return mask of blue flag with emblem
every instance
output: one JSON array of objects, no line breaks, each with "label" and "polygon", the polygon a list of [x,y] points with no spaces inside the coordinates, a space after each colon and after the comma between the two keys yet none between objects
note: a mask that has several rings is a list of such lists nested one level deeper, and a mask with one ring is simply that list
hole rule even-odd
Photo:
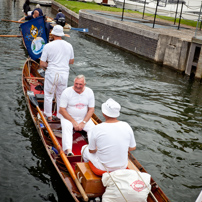
[{"label": "blue flag with emblem", "polygon": [[24,41],[26,47],[29,55],[33,60],[35,60],[41,57],[42,52],[43,48],[47,42],[47,37],[45,25],[44,16],[39,16],[41,17],[38,17],[21,24],[20,26],[21,28]]}]

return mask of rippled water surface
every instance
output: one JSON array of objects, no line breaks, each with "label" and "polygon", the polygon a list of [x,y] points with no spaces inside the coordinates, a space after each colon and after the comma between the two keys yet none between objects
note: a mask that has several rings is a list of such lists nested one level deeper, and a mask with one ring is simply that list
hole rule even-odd
[{"label": "rippled water surface", "polygon": [[[202,187],[202,96],[202,85],[197,81],[193,81],[186,77],[171,70],[144,60],[110,46],[102,42],[83,35],[75,31],[70,31],[71,37],[66,39],[73,45],[75,52],[75,62],[70,73],[69,85],[72,85],[75,74],[84,74],[87,78],[87,85],[93,89],[96,97],[96,114],[103,120],[100,110],[100,104],[111,96],[122,105],[122,113],[120,119],[127,121],[133,128],[138,147],[133,153],[136,157],[157,182],[171,201],[188,202],[195,201]],[[67,191],[51,163],[35,128],[26,105],[21,86],[21,71],[27,55],[20,38],[0,38],[0,82],[1,86],[0,113],[0,182],[0,191],[1,201],[73,201]],[[0,19],[8,19],[17,20],[22,17],[22,6],[24,1],[0,0]],[[0,34],[19,34],[19,24],[1,21]],[[46,14],[53,17],[50,7],[42,7]]]}]

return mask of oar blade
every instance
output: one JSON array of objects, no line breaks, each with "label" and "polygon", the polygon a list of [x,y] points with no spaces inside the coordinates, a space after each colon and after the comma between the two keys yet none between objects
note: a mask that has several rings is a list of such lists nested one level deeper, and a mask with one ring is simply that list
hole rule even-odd
[{"label": "oar blade", "polygon": [[33,91],[27,91],[27,94],[31,102],[36,106],[38,106],[38,102],[35,96]]},{"label": "oar blade", "polygon": [[77,28],[71,27],[71,30],[73,30],[81,32],[88,32],[89,31],[88,28]]}]

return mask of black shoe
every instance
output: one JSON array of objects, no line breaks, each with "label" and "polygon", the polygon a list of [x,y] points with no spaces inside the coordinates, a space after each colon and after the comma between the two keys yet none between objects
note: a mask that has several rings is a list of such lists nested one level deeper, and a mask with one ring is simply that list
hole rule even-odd
[{"label": "black shoe", "polygon": [[48,117],[45,117],[45,118],[47,122],[52,122],[52,118],[51,120],[49,119],[48,118]]},{"label": "black shoe", "polygon": [[57,117],[53,115],[52,118],[53,121],[59,121],[61,120]]},{"label": "black shoe", "polygon": [[74,156],[73,152],[70,152],[66,155],[69,156]]}]

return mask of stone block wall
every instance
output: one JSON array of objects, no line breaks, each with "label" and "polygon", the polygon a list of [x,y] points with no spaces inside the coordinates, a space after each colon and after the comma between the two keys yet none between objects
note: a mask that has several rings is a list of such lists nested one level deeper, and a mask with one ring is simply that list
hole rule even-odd
[{"label": "stone block wall", "polygon": [[90,29],[89,30],[88,35],[89,35],[107,42],[113,45],[121,48],[131,52],[145,57],[154,60],[158,41],[158,37],[156,34],[152,35],[148,32],[146,30],[144,34],[142,30],[140,30],[136,28],[136,32],[133,27],[127,26],[123,24],[121,24],[121,21],[118,23],[114,21],[103,19],[94,15],[93,17],[90,13],[87,17],[87,15],[81,11],[79,14],[79,27],[86,28]]}]

